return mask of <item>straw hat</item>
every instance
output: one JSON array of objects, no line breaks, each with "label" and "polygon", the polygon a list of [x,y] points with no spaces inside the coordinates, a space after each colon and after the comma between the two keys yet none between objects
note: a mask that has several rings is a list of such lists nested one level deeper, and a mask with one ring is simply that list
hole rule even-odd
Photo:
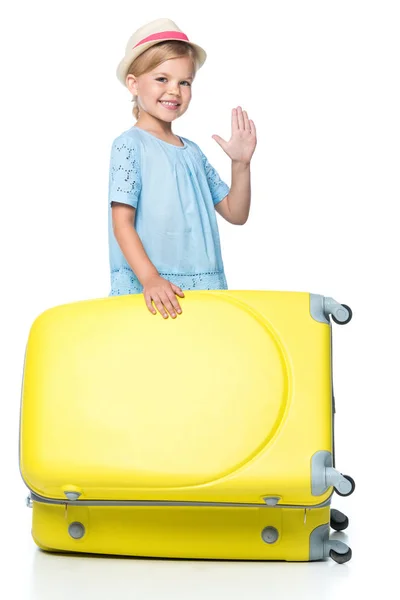
[{"label": "straw hat", "polygon": [[126,87],[126,77],[130,66],[137,57],[152,46],[162,41],[177,40],[183,41],[192,46],[196,51],[198,58],[197,68],[199,68],[204,64],[207,55],[204,49],[190,41],[185,33],[183,33],[175,23],[168,18],[158,19],[147,24],[135,31],[129,39],[125,51],[125,55],[118,65],[116,73],[119,80]]}]

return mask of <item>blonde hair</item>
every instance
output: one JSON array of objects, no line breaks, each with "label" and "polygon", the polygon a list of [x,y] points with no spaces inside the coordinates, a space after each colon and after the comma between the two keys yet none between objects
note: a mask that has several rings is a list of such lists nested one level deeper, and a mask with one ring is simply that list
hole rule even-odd
[{"label": "blonde hair", "polygon": [[[188,56],[192,59],[194,71],[193,76],[195,76],[198,66],[198,59],[197,54],[194,48],[188,44],[182,41],[173,41],[161,42],[151,47],[135,59],[128,69],[127,75],[131,74],[138,77],[152,70],[162,63],[173,58],[178,58]],[[137,101],[137,96],[134,95],[132,99],[134,103],[132,112],[136,120],[138,119],[140,110]]]}]

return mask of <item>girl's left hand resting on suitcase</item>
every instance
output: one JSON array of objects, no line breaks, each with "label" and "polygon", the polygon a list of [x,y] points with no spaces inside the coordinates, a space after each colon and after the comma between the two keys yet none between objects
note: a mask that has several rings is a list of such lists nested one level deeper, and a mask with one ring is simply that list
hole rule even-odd
[{"label": "girl's left hand resting on suitcase", "polygon": [[248,119],[247,111],[242,111],[242,109],[239,105],[237,108],[232,110],[232,118],[231,122],[232,130],[231,139],[227,142],[217,135],[212,136],[214,140],[218,143],[233,162],[249,164],[255,149],[257,141],[256,136],[256,130],[254,122]]}]

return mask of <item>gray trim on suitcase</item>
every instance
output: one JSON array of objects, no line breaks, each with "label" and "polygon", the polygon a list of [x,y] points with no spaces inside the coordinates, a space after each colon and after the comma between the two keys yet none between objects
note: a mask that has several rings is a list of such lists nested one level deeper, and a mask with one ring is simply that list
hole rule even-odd
[{"label": "gray trim on suitcase", "polygon": [[279,503],[280,497],[274,496],[266,496],[265,498],[264,496],[264,501],[269,507],[273,507],[277,505]]},{"label": "gray trim on suitcase", "polygon": [[276,542],[279,538],[279,534],[278,530],[274,527],[270,526],[266,527],[262,530],[261,536],[264,542],[268,544],[272,544]]},{"label": "gray trim on suitcase", "polygon": [[280,508],[296,508],[307,509],[322,508],[327,506],[330,505],[332,496],[333,495],[333,491],[332,491],[329,497],[323,502],[318,504],[312,505],[296,505],[282,504],[276,503],[272,505],[267,503],[266,499],[264,498],[265,501],[269,508],[273,507]]},{"label": "gray trim on suitcase", "polygon": [[315,320],[323,323],[330,324],[330,320],[326,317],[324,309],[324,296],[310,293],[310,314]]},{"label": "gray trim on suitcase", "polygon": [[310,561],[319,560],[329,557],[332,549],[339,554],[345,554],[349,551],[349,547],[341,541],[329,538],[329,530],[330,532],[329,524],[326,524],[319,526],[312,531],[310,535],[310,554],[309,559]]},{"label": "gray trim on suitcase", "polygon": [[81,493],[75,492],[71,492],[65,491],[67,492],[64,492],[68,500],[75,501],[73,500],[78,500],[81,495]]},{"label": "gray trim on suitcase", "polygon": [[167,501],[144,501],[140,500],[124,501],[88,500],[73,500],[51,499],[38,495],[31,491],[30,495],[27,499],[27,505],[31,507],[33,501],[46,504],[78,506],[169,506],[188,506],[206,507],[259,508],[276,508],[309,509],[322,508],[328,506],[331,500],[331,495],[327,500],[322,503],[314,505],[284,505],[277,504],[273,507],[267,505],[263,503],[239,503],[217,502],[207,502]]},{"label": "gray trim on suitcase", "polygon": [[329,314],[331,314],[340,322],[346,322],[350,315],[348,309],[332,298],[310,293],[310,314],[315,320],[323,323],[330,324]]},{"label": "gray trim on suitcase", "polygon": [[85,534],[85,528],[83,524],[79,522],[72,522],[68,527],[68,532],[70,536],[74,539],[81,539]]},{"label": "gray trim on suitcase", "polygon": [[328,488],[332,486],[342,495],[346,495],[351,493],[352,486],[351,482],[332,466],[333,465],[332,454],[327,451],[318,451],[313,456],[311,460],[312,495],[318,496],[326,492]]}]

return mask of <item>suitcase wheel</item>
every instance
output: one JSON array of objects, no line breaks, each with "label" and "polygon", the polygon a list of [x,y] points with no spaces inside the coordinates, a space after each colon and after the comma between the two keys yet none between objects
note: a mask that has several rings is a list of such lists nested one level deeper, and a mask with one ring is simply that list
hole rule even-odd
[{"label": "suitcase wheel", "polygon": [[349,525],[349,521],[348,517],[339,511],[335,509],[331,509],[330,524],[331,528],[337,531],[341,531],[345,530],[348,526]]},{"label": "suitcase wheel", "polygon": [[351,477],[347,475],[343,475],[343,477],[351,483],[351,487],[350,491],[346,493],[341,493],[335,486],[335,490],[338,495],[343,496],[347,496],[351,495],[354,491],[355,487],[355,482]]},{"label": "suitcase wheel", "polygon": [[347,562],[351,560],[352,554],[351,548],[348,548],[347,552],[343,553],[339,553],[332,549],[330,550],[329,555],[334,561],[340,564],[346,563]]},{"label": "suitcase wheel", "polygon": [[332,314],[331,316],[333,321],[337,324],[342,325],[349,323],[352,318],[352,312],[351,308],[347,305],[346,304],[342,304],[342,308],[343,306],[349,312],[349,316],[348,317],[345,321],[341,321],[337,320],[333,313]]}]

